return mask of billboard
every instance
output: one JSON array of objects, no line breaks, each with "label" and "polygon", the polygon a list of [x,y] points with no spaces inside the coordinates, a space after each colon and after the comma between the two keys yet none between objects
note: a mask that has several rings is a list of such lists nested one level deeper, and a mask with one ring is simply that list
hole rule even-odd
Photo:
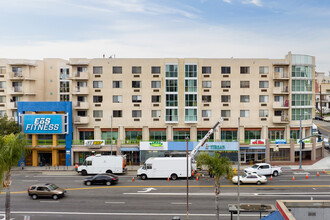
[{"label": "billboard", "polygon": [[29,114],[23,114],[25,115],[21,115],[22,119],[21,123],[25,134],[64,134],[67,126],[64,125],[66,115],[60,114]]}]

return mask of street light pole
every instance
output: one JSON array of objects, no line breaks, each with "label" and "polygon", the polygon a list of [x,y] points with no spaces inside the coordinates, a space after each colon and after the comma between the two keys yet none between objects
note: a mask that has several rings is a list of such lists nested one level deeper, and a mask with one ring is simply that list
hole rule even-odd
[{"label": "street light pole", "polygon": [[237,186],[238,184],[238,205],[237,216],[237,220],[239,220],[240,214],[240,177],[239,173],[240,167],[240,157],[241,159],[240,154],[240,117],[238,117],[238,128],[237,132],[238,146],[238,167],[237,171],[238,179]]},{"label": "street light pole", "polygon": [[111,156],[112,154],[112,114],[110,118],[111,120],[111,141],[110,139],[111,143]]},{"label": "street light pole", "polygon": [[302,119],[302,115],[301,113],[302,109],[300,109],[300,130],[299,134],[300,144],[299,159],[299,169],[302,169],[302,122],[301,117]]},{"label": "street light pole", "polygon": [[189,211],[189,205],[188,201],[189,201],[188,195],[189,195],[188,176],[188,143],[189,139],[190,138],[186,137],[187,145],[187,149],[186,153],[187,157],[187,169],[186,173],[187,175],[186,179],[187,183],[187,220],[188,220],[189,213],[188,209]]}]

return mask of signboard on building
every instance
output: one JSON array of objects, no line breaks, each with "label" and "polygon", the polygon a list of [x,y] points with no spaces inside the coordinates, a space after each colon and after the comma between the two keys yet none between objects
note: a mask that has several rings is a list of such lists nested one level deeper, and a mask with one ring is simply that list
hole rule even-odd
[{"label": "signboard on building", "polygon": [[156,141],[152,141],[154,142],[140,142],[140,150],[168,150],[168,143],[166,142]]},{"label": "signboard on building", "polygon": [[[306,139],[304,139],[303,142],[306,143],[312,143],[310,138]],[[297,144],[300,144],[300,139],[297,139]]]},{"label": "signboard on building", "polygon": [[20,123],[22,125],[24,133],[27,134],[62,134],[66,133],[67,127],[65,123],[65,119],[66,115],[60,114],[28,114],[22,114],[24,115],[19,115],[21,116]]},{"label": "signboard on building", "polygon": [[251,139],[250,142],[251,145],[265,145],[266,144],[265,139]]},{"label": "signboard on building", "polygon": [[100,147],[105,145],[105,141],[103,140],[84,140],[84,145],[88,147],[89,148],[102,148]]},{"label": "signboard on building", "polygon": [[[237,151],[238,149],[238,142],[207,142],[203,145],[205,146],[200,147],[199,151]],[[197,146],[197,144],[200,142],[195,142]]]},{"label": "signboard on building", "polygon": [[287,144],[287,143],[286,139],[276,139],[275,142],[275,144]]}]

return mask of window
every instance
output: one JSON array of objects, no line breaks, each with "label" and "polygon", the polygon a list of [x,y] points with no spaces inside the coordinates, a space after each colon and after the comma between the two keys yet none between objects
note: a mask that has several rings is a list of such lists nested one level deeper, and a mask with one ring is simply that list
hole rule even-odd
[{"label": "window", "polygon": [[231,67],[226,66],[222,66],[221,69],[221,74],[230,74],[231,72]]},{"label": "window", "polygon": [[161,88],[161,81],[151,81],[151,88]]},{"label": "window", "polygon": [[6,110],[0,110],[0,117],[4,117],[6,113]]},{"label": "window", "polygon": [[190,131],[173,131],[173,137],[174,141],[186,141],[186,137],[188,137],[190,140]]},{"label": "window", "polygon": [[211,117],[211,110],[202,110],[202,117]]},{"label": "window", "polygon": [[268,110],[259,110],[259,117],[268,117],[269,113]]},{"label": "window", "polygon": [[152,117],[161,117],[161,110],[152,110]]},{"label": "window", "polygon": [[140,102],[138,103],[142,102],[142,96],[138,95],[133,95],[132,98],[132,102]]},{"label": "window", "polygon": [[230,117],[230,110],[221,110],[221,117]]},{"label": "window", "polygon": [[78,73],[83,72],[87,72],[87,67],[77,67],[77,71]]},{"label": "window", "polygon": [[15,74],[15,76],[22,75],[22,67],[12,67],[12,72],[16,73]]},{"label": "window", "polygon": [[60,101],[70,101],[70,95],[66,94],[60,94]]},{"label": "window", "polygon": [[240,117],[249,117],[249,110],[240,110]]},{"label": "window", "polygon": [[93,110],[93,117],[96,118],[102,118],[103,116],[103,110]]},{"label": "window", "polygon": [[276,111],[274,111],[274,116],[282,116],[282,111],[278,110]]},{"label": "window", "polygon": [[295,91],[306,92],[306,91],[311,92],[312,90],[313,85],[312,80],[292,80],[292,91],[295,92]]},{"label": "window", "polygon": [[132,117],[141,117],[142,111],[140,110],[132,110]]},{"label": "window", "polygon": [[151,69],[151,73],[154,74],[160,74],[161,70],[161,67],[159,66],[152,66]]},{"label": "window", "polygon": [[0,74],[5,74],[6,72],[6,67],[4,66],[0,66]]},{"label": "window", "polygon": [[159,95],[153,95],[151,98],[151,99],[153,103],[157,103],[161,102],[161,96]]},{"label": "window", "polygon": [[178,109],[166,109],[166,121],[173,122],[177,122],[178,120]]},{"label": "window", "polygon": [[155,131],[151,130],[149,132],[149,139],[152,141],[166,141],[166,130],[159,131]]},{"label": "window", "polygon": [[120,66],[113,66],[112,71],[113,69],[113,74],[122,74],[122,67]]},{"label": "window", "polygon": [[250,82],[248,81],[240,81],[240,88],[250,88]]},{"label": "window", "polygon": [[113,117],[122,117],[122,110],[113,110]]},{"label": "window", "polygon": [[275,67],[274,70],[275,72],[284,73],[284,68],[282,67]]},{"label": "window", "polygon": [[311,78],[312,76],[312,67],[310,66],[292,66],[292,77],[300,77]]},{"label": "window", "polygon": [[301,114],[302,120],[311,120],[312,118],[312,108],[303,108],[299,109],[292,109],[292,115],[291,119],[294,120],[300,120],[300,112]]},{"label": "window", "polygon": [[211,102],[211,96],[209,95],[203,95],[202,98],[202,102],[205,103]]},{"label": "window", "polygon": [[[201,140],[205,137],[208,132],[208,131],[201,130],[197,130],[197,140]],[[214,134],[213,132],[207,140],[209,142],[213,142],[214,140]]]},{"label": "window", "polygon": [[113,81],[113,88],[122,88],[122,81]]},{"label": "window", "polygon": [[6,96],[0,96],[0,103],[6,103]]},{"label": "window", "polygon": [[229,81],[221,81],[221,88],[230,88],[231,86],[231,82]]},{"label": "window", "polygon": [[202,87],[205,88],[211,88],[212,84],[211,81],[202,81]]},{"label": "window", "polygon": [[250,72],[250,67],[245,67],[247,66],[243,67],[245,66],[241,67],[240,68],[240,73],[243,74],[249,74]]},{"label": "window", "polygon": [[296,139],[294,140],[299,139],[299,137],[300,131],[298,130],[290,130],[290,138],[292,139]]},{"label": "window", "polygon": [[122,103],[122,96],[120,95],[114,95],[113,98],[113,103]]},{"label": "window", "polygon": [[77,116],[86,117],[87,115],[87,111],[77,111]]},{"label": "window", "polygon": [[178,80],[166,80],[166,92],[177,92],[178,90],[178,84],[177,86]]},{"label": "window", "polygon": [[[313,101],[312,97],[312,94],[292,94],[292,106],[312,106],[313,104],[312,99]],[[324,104],[326,104],[325,102]],[[323,98],[322,99],[323,101]]]},{"label": "window", "polygon": [[269,72],[269,67],[267,66],[260,66],[259,69],[259,74],[268,74]]},{"label": "window", "polygon": [[141,81],[132,81],[132,88],[141,88]]},{"label": "window", "polygon": [[211,74],[211,67],[209,66],[203,66],[202,69],[202,74]]},{"label": "window", "polygon": [[132,74],[141,74],[141,66],[132,66]]},{"label": "window", "polygon": [[103,99],[103,96],[93,96],[93,102],[96,103],[102,103]]},{"label": "window", "polygon": [[60,81],[60,93],[66,93],[70,92],[70,90],[69,81]]},{"label": "window", "polygon": [[146,169],[152,169],[152,164],[146,164]]},{"label": "window", "polygon": [[240,98],[240,102],[242,103],[246,103],[250,102],[250,98],[249,95],[241,95]]},{"label": "window", "polygon": [[102,88],[103,86],[103,82],[101,81],[93,81],[93,88]]},{"label": "window", "polygon": [[221,131],[221,140],[224,141],[228,141],[237,140],[237,132],[236,130],[232,131],[230,130],[228,131]]},{"label": "window", "polygon": [[103,70],[103,67],[101,66],[94,66],[93,69],[93,74],[102,74]]},{"label": "window", "polygon": [[185,106],[190,106],[188,107],[197,106],[197,94],[185,94]]},{"label": "window", "polygon": [[125,139],[130,141],[132,143],[138,143],[136,142],[142,139],[142,131],[126,131],[126,135]]},{"label": "window", "polygon": [[101,135],[101,139],[106,141],[106,144],[110,144],[112,142],[110,141],[112,137],[112,141],[113,139],[112,143],[115,144],[117,143],[118,135],[118,131],[111,130],[109,131],[100,131],[102,132]]},{"label": "window", "polygon": [[171,106],[174,107],[178,106],[178,95],[176,94],[166,94],[166,106],[171,107]]},{"label": "window", "polygon": [[197,109],[185,109],[185,121],[188,122],[193,122],[197,121]]},{"label": "window", "polygon": [[185,65],[185,75],[186,79],[188,76],[188,78],[193,77],[197,77],[197,65]]},{"label": "window", "polygon": [[176,77],[174,78],[178,77],[178,65],[166,65],[165,67],[165,71],[166,77]]},{"label": "window", "polygon": [[185,92],[197,92],[197,80],[193,79],[194,80],[190,79],[189,80],[185,80]]},{"label": "window", "polygon": [[[69,76],[69,68],[60,68],[60,80],[66,80]],[[22,73],[20,72],[16,73],[17,72],[13,71],[15,74],[16,77],[16,75],[17,73],[19,77]]]},{"label": "window", "polygon": [[268,137],[270,140],[283,139],[284,139],[284,130],[269,130],[268,133]]},{"label": "window", "polygon": [[221,98],[221,102],[229,103],[231,100],[231,96],[229,95],[222,95]]},{"label": "window", "polygon": [[261,131],[259,130],[245,130],[245,138],[246,140],[255,139],[260,139],[261,137]]},{"label": "window", "polygon": [[267,95],[259,95],[259,102],[262,103],[268,103],[269,99],[269,96]]},{"label": "window", "polygon": [[267,81],[259,81],[259,88],[269,88],[269,82]]}]

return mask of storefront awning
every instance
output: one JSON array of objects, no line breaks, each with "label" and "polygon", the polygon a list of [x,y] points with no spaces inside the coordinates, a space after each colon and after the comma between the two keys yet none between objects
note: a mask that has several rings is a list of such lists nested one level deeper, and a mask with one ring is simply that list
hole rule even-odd
[{"label": "storefront awning", "polygon": [[140,149],[136,148],[121,148],[120,151],[140,151]]}]

